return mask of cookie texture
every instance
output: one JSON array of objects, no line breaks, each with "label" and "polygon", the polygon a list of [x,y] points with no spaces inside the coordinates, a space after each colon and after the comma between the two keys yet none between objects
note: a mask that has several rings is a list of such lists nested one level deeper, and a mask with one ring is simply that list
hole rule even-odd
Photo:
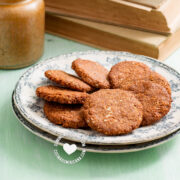
[{"label": "cookie texture", "polygon": [[78,78],[63,71],[59,70],[48,70],[45,72],[45,76],[49,79],[55,82],[61,86],[68,88],[73,90],[82,91],[88,92],[93,90],[93,88],[89,85]]},{"label": "cookie texture", "polygon": [[153,71],[152,71],[150,75],[149,80],[160,85],[164,87],[171,96],[171,88],[169,82],[162,76],[158,73]]},{"label": "cookie texture", "polygon": [[97,131],[106,135],[115,135],[126,134],[131,132],[135,129],[139,127],[142,121],[143,113],[142,114],[143,109],[141,104],[135,97],[133,93],[126,91],[118,89],[102,89],[91,94],[86,100],[83,107],[83,111],[84,117],[88,125],[88,126]]},{"label": "cookie texture", "polygon": [[98,89],[105,89],[110,88],[110,85],[107,76],[108,78],[108,70],[98,63],[93,61],[87,60],[78,59],[72,62],[72,69],[80,76],[83,81],[87,83],[93,87],[97,88]]},{"label": "cookie texture", "polygon": [[158,121],[168,113],[171,107],[171,97],[170,95],[164,87],[156,83],[154,83],[148,80],[148,81],[139,80],[130,85],[129,85],[128,89],[126,85],[127,90],[131,91],[135,94],[136,98],[140,101],[143,106],[143,120],[141,124],[143,126],[145,126],[150,125]]},{"label": "cookie texture", "polygon": [[127,86],[126,85],[134,83],[137,80],[147,80],[149,77],[151,72],[150,68],[143,63],[138,62],[134,61],[123,61],[113,66],[110,71],[108,76],[111,84],[112,88],[120,88],[125,89],[123,88]]},{"label": "cookie texture", "polygon": [[41,97],[42,98],[47,101],[51,101],[56,102],[63,104],[83,104],[88,95],[86,92],[81,92],[69,90],[57,87],[58,86],[47,85],[49,86],[42,86],[37,88],[36,91],[37,96]]},{"label": "cookie texture", "polygon": [[83,118],[81,109],[81,105],[69,105],[61,104],[53,102],[45,102],[44,107],[44,113],[45,115],[52,123],[62,125],[63,127],[70,128],[80,128],[87,127],[87,125]]}]

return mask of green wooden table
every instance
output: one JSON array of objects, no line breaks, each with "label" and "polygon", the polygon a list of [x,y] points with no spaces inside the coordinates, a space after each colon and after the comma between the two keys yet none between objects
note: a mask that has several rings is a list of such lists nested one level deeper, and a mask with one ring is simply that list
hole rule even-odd
[{"label": "green wooden table", "polygon": [[[93,179],[116,179],[129,180],[133,179],[142,180],[180,180],[180,137],[178,136],[169,142],[151,149],[138,152],[122,154],[109,154],[87,153],[83,159],[78,163],[74,165],[67,165],[62,163],[54,156],[53,151],[54,148],[52,144],[34,135],[24,128],[18,121],[13,113],[11,106],[11,95],[15,85],[20,76],[28,69],[27,68],[16,70],[0,70],[0,180],[42,180],[59,180],[63,179],[67,180],[72,179],[84,180]],[[84,51],[94,49],[90,47],[67,40],[46,34],[45,51],[41,61],[51,57],[75,51]],[[180,48],[170,57],[164,62],[180,72]]]}]

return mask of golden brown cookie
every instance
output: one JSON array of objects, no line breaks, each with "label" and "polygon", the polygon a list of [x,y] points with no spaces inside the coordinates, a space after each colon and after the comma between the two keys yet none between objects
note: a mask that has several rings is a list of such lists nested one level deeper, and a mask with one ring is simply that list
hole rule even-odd
[{"label": "golden brown cookie", "polygon": [[50,85],[46,86],[42,86],[37,88],[36,91],[37,96],[38,96],[46,100],[46,101],[50,101],[57,102],[63,104],[83,104],[88,95],[87,93],[83,92],[74,91],[65,89]]},{"label": "golden brown cookie", "polygon": [[44,111],[45,115],[49,120],[50,121],[55,124],[59,124],[63,126],[63,127],[70,128],[80,128],[87,127],[87,125],[84,119],[83,118],[81,110],[81,105],[69,105],[61,104],[53,102],[45,102],[44,107]]},{"label": "golden brown cookie", "polygon": [[154,83],[148,80],[147,81],[139,80],[140,81],[136,81],[132,84],[129,84],[129,86],[126,86],[126,90],[128,90],[134,92],[137,99],[142,103],[143,107],[143,120],[141,124],[142,126],[150,125],[158,121],[168,113],[171,107],[171,97],[170,95],[164,87],[156,83]]},{"label": "golden brown cookie", "polygon": [[89,127],[101,133],[108,135],[115,135],[126,134],[131,132],[135,129],[139,127],[142,121],[143,113],[142,114],[143,109],[141,104],[135,97],[133,93],[126,91],[118,89],[103,89],[91,94],[86,100],[83,107],[83,111],[84,117]]},{"label": "golden brown cookie", "polygon": [[170,85],[166,79],[162,76],[156,72],[152,71],[150,75],[149,80],[160,85],[164,87],[171,96],[171,89]]},{"label": "golden brown cookie", "polygon": [[108,76],[109,78],[110,83],[113,89],[114,88],[121,88],[123,89],[127,84],[131,84],[135,82],[137,80],[147,80],[149,77],[151,72],[150,68],[143,63],[138,62],[134,61],[123,61],[113,66],[110,71]]},{"label": "golden brown cookie", "polygon": [[45,72],[45,76],[51,80],[62,86],[66,88],[73,89],[71,90],[83,91],[88,92],[93,90],[93,88],[89,85],[78,78],[63,71],[59,70],[48,70]]},{"label": "golden brown cookie", "polygon": [[110,88],[110,86],[109,82],[107,78],[108,74],[108,70],[98,63],[93,61],[87,60],[78,59],[72,62],[72,69],[80,76],[83,81],[87,83],[93,87],[100,89],[105,89]]}]

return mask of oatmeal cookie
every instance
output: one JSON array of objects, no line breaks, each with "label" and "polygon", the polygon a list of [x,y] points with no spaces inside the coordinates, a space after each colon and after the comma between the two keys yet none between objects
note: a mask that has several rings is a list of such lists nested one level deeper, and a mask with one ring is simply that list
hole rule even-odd
[{"label": "oatmeal cookie", "polygon": [[106,135],[115,135],[126,134],[131,132],[135,129],[139,127],[142,121],[143,113],[142,114],[143,109],[141,104],[135,97],[133,93],[126,91],[118,89],[105,89],[97,91],[89,96],[86,100],[83,107],[83,111],[84,117],[88,125],[88,126],[97,131]]},{"label": "oatmeal cookie", "polygon": [[132,91],[135,95],[138,100],[140,101],[143,106],[143,120],[141,124],[141,125],[145,126],[150,125],[158,121],[166,115],[169,111],[171,107],[171,96],[164,87],[156,83],[149,81],[140,80],[133,83],[134,84],[129,84],[129,86],[126,86],[126,90]]},{"label": "oatmeal cookie", "polygon": [[152,71],[150,75],[149,80],[160,85],[164,87],[171,96],[171,88],[169,82],[162,76],[156,72]]},{"label": "oatmeal cookie", "polygon": [[79,78],[65,72],[60,70],[48,70],[45,72],[45,76],[49,79],[66,88],[73,89],[71,90],[83,91],[88,92],[93,90],[93,88],[89,85],[81,80]]},{"label": "oatmeal cookie", "polygon": [[63,104],[83,104],[85,100],[88,96],[89,95],[85,92],[81,92],[69,90],[57,87],[58,86],[47,85],[49,86],[42,86],[37,88],[36,91],[37,96],[44,99],[44,100],[49,101],[57,102]]},{"label": "oatmeal cookie", "polygon": [[63,127],[70,128],[80,128],[87,127],[87,125],[83,118],[81,110],[81,105],[69,105],[61,104],[53,102],[45,102],[44,107],[44,111],[45,115],[49,120],[50,121],[55,124],[59,124],[63,126]]},{"label": "oatmeal cookie", "polygon": [[145,80],[149,79],[150,74],[151,72],[150,68],[143,63],[138,62],[134,61],[122,61],[124,62],[120,62],[112,67],[110,71],[108,76],[109,78],[110,83],[113,89],[114,88],[122,88],[122,89],[128,84],[132,84],[137,80]]},{"label": "oatmeal cookie", "polygon": [[82,80],[90,85],[95,88],[100,89],[106,89],[110,88],[110,86],[109,82],[107,78],[108,74],[108,70],[98,63],[93,61],[87,60],[78,59],[74,61],[73,61],[72,65],[72,69],[80,76]]}]

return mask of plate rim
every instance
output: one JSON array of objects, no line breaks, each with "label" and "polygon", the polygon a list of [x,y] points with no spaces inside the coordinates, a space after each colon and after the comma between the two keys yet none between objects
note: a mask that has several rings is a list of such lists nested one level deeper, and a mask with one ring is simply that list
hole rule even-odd
[{"label": "plate rim", "polygon": [[[126,55],[140,57],[140,61],[142,57],[144,59],[148,62],[152,62],[157,63],[160,67],[164,67],[166,70],[170,70],[171,72],[170,71],[171,74],[173,71],[173,75],[177,77],[180,81],[180,73],[178,72],[174,69],[165,64],[150,57],[145,56],[141,55],[138,55],[122,51],[103,51],[95,50],[91,50],[89,51],[85,51],[79,52],[79,51],[62,55],[60,55],[55,57],[49,58],[45,61],[40,62],[35,65],[34,65],[25,71],[21,76],[16,84],[14,91],[16,95],[16,93],[17,87],[19,83],[19,81],[23,78],[25,74],[34,69],[34,67],[38,68],[41,64],[44,64],[55,60],[58,58],[63,58],[67,57],[84,55],[93,54],[95,53],[108,55],[108,54],[116,56],[128,56]],[[135,143],[140,143],[149,141],[157,139],[165,136],[174,132],[180,128],[180,122],[179,125],[171,130],[167,132],[160,135],[154,136],[152,139],[152,137],[149,139],[138,140],[133,142],[117,142],[109,143],[103,142],[103,143],[98,141],[94,142],[93,140],[87,140],[86,143],[89,144],[101,144],[107,145],[111,144],[116,145],[130,144]],[[52,129],[49,129],[42,126],[38,126],[38,124],[33,121],[33,123],[22,111],[21,115],[22,114],[24,118],[36,126],[52,134],[57,135],[59,135],[55,132],[52,132]],[[69,137],[66,136],[66,140],[67,139],[79,142],[80,141],[76,136],[75,138]],[[21,112],[21,110],[17,102],[14,94],[14,98],[16,105],[20,112]]]}]

